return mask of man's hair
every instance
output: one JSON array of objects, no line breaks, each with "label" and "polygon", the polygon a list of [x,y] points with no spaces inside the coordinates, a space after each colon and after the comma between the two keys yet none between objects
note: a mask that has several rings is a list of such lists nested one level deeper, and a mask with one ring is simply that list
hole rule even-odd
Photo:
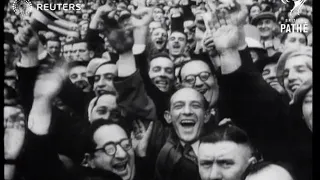
[{"label": "man's hair", "polygon": [[46,45],[49,41],[53,41],[58,42],[61,44],[61,42],[59,38],[60,37],[55,36],[57,37],[51,37],[47,39],[46,40]]},{"label": "man's hair", "polygon": [[155,59],[161,57],[166,58],[171,60],[171,59],[168,53],[162,52],[158,52],[160,53],[156,53],[151,56],[150,57],[149,62],[150,62]]},{"label": "man's hair", "polygon": [[[281,37],[280,42],[283,44],[287,38],[288,37],[288,33],[289,34],[292,32],[288,32],[284,33]],[[296,32],[301,34],[304,35],[306,42],[306,46],[308,43],[308,39],[306,34],[302,32]]]},{"label": "man's hair", "polygon": [[249,176],[252,175],[256,174],[260,172],[273,165],[276,165],[281,167],[285,169],[290,174],[293,179],[294,180],[296,179],[293,174],[292,172],[293,172],[291,167],[288,166],[290,165],[279,163],[274,163],[266,161],[262,161],[254,164],[250,164],[246,170],[243,174],[241,179],[244,180]]},{"label": "man's hair", "polygon": [[69,63],[68,62],[68,67],[69,71],[73,68],[79,66],[87,67],[87,66],[89,62],[85,61],[73,61]]},{"label": "man's hair", "polygon": [[212,133],[208,135],[201,138],[200,139],[200,143],[215,143],[223,141],[231,141],[238,144],[246,144],[250,146],[251,148],[251,143],[247,134],[245,131],[236,126],[231,124],[232,123],[228,123],[224,124],[215,128],[212,132]]},{"label": "man's hair", "polygon": [[87,40],[88,39],[76,39],[73,41],[70,42],[74,45],[75,44],[81,43],[85,43],[87,45],[87,49],[90,51],[94,51],[94,50],[90,44]]},{"label": "man's hair", "polygon": [[203,143],[210,143],[212,144],[224,141],[230,141],[239,144],[245,145],[250,148],[251,151],[253,156],[259,161],[263,159],[261,155],[258,151],[252,144],[246,132],[240,128],[234,125],[230,122],[228,122],[224,124],[216,127],[212,130],[212,133],[208,134],[208,135],[201,138],[200,139],[200,144]]},{"label": "man's hair", "polygon": [[260,10],[262,10],[261,6],[259,5],[261,4],[255,3],[254,3],[248,7],[249,14],[251,10],[251,9],[256,6],[259,7]]},{"label": "man's hair", "polygon": [[157,4],[154,9],[156,9],[156,8],[161,10],[163,14],[165,13],[164,8],[163,10],[160,6],[160,4]]},{"label": "man's hair", "polygon": [[73,41],[71,41],[72,44],[85,43],[88,45],[88,42],[84,39],[77,39]]},{"label": "man's hair", "polygon": [[313,25],[313,22],[310,16],[302,14],[299,14],[295,16],[294,19],[296,20],[300,18],[304,18],[309,20],[310,24]]},{"label": "man's hair", "polygon": [[179,33],[183,34],[186,38],[186,42],[187,41],[187,37],[188,37],[186,33],[183,32],[178,30],[176,30],[172,31],[169,35],[169,37],[174,33]]},{"label": "man's hair", "polygon": [[130,137],[129,134],[130,134],[126,127],[127,127],[126,124],[120,122],[114,122],[110,120],[100,119],[98,119],[92,122],[92,123],[86,131],[85,134],[85,153],[94,153],[95,151],[96,145],[97,145],[94,140],[94,135],[95,133],[100,127],[105,126],[116,125],[122,128],[126,133],[128,137]]},{"label": "man's hair", "polygon": [[63,46],[63,47],[67,45],[73,45],[74,43],[74,41],[69,41],[71,42],[65,42]]}]

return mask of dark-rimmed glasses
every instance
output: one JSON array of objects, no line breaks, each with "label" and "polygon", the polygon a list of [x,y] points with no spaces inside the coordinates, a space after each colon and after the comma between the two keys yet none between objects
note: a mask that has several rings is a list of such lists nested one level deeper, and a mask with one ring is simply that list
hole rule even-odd
[{"label": "dark-rimmed glasses", "polygon": [[109,142],[105,144],[102,148],[94,149],[97,151],[101,150],[105,152],[106,154],[110,156],[114,156],[117,151],[117,145],[119,145],[126,151],[130,150],[132,148],[132,144],[131,139],[123,139],[117,142]]},{"label": "dark-rimmed glasses", "polygon": [[194,86],[195,82],[196,82],[196,78],[199,77],[202,82],[203,80],[203,82],[207,80],[211,75],[211,73],[206,71],[202,72],[198,73],[200,74],[193,75],[189,75],[184,78],[183,83],[185,83],[189,85]]}]

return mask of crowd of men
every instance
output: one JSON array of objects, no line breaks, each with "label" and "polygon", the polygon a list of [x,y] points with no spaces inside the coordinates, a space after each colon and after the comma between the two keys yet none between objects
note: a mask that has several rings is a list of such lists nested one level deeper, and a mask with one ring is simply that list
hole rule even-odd
[{"label": "crowd of men", "polygon": [[[220,0],[145,0],[68,1],[67,3],[81,4],[81,10],[67,10],[35,11],[36,15],[22,15],[13,10],[12,6],[15,1],[10,0],[4,8],[4,62],[5,66],[4,93],[4,179],[31,180],[222,180],[312,180],[312,122],[313,118],[312,63],[312,1],[306,1],[298,13],[291,12],[295,1],[265,0],[252,1]],[[307,24],[307,31],[281,32],[280,24]],[[57,1],[39,1],[32,1],[34,7],[40,3],[57,3]]]}]

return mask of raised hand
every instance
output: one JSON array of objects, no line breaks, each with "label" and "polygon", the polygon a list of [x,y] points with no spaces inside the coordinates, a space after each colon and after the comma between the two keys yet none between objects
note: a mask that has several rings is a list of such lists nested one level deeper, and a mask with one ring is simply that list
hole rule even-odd
[{"label": "raised hand", "polygon": [[213,33],[213,37],[215,45],[216,50],[221,54],[228,50],[232,49],[237,49],[237,48],[239,45],[239,32],[237,27],[232,25],[225,25],[227,26],[223,26],[218,29]]},{"label": "raised hand", "polygon": [[17,44],[21,49],[22,53],[30,52],[31,51],[33,52],[38,50],[39,39],[37,35],[33,30],[30,24],[27,25],[21,28],[21,32],[20,30],[17,35],[14,38],[14,39]]},{"label": "raised hand", "polygon": [[55,67],[54,69],[47,73],[40,74],[37,80],[36,81],[34,89],[34,98],[37,99],[39,98],[52,99],[58,94],[62,86],[63,82],[66,78],[67,77],[67,73],[65,65],[61,65],[63,66]]},{"label": "raised hand", "polygon": [[135,131],[131,132],[131,137],[133,145],[136,155],[138,155],[140,157],[145,157],[148,145],[148,142],[150,138],[152,130],[153,124],[153,122],[150,122],[150,123],[147,130],[141,120],[138,120],[133,122],[134,130]]},{"label": "raised hand", "polygon": [[19,156],[23,146],[25,139],[25,133],[26,135],[25,128],[25,117],[21,109],[20,108],[12,107],[5,107],[4,110],[4,116],[5,114],[4,123],[4,158],[7,160],[16,160],[18,156]]},{"label": "raised hand", "polygon": [[[133,12],[132,13],[133,16],[132,21],[132,25],[137,27],[142,26],[148,25],[151,22],[153,17],[152,18],[153,9],[155,8],[142,7],[137,10]],[[137,18],[138,17],[140,18]]]}]

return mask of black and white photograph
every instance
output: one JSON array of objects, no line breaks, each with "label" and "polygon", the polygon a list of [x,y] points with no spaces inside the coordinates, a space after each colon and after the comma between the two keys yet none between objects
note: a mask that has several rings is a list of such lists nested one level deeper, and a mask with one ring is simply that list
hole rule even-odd
[{"label": "black and white photograph", "polygon": [[3,24],[4,38],[3,44],[4,64],[4,180],[313,180],[313,9],[313,0],[4,0]]}]

